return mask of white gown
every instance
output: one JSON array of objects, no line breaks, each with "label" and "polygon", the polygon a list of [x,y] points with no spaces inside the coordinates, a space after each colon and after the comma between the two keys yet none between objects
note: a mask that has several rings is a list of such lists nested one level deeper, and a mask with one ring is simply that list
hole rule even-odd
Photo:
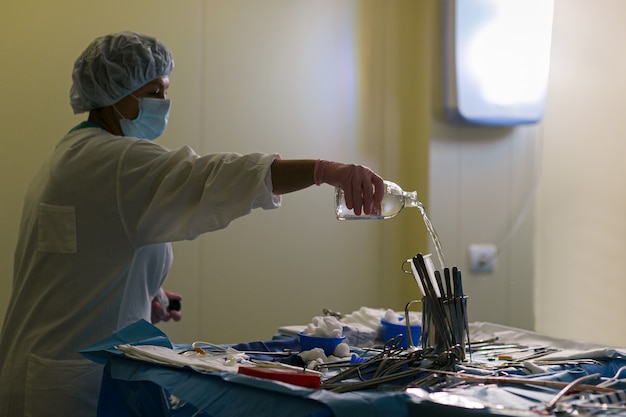
[{"label": "white gown", "polygon": [[213,154],[199,157],[189,146],[172,151],[150,141],[115,136],[86,122],[64,137],[35,177],[26,194],[15,255],[13,289],[0,339],[0,417],[35,416],[95,416],[102,370],[100,366],[83,358],[79,350],[140,319],[150,320],[150,304],[169,271],[173,259],[170,242],[195,238],[203,233],[224,228],[233,220],[257,208],[272,209],[280,206],[280,197],[272,193],[270,165],[279,156],[272,154]]}]

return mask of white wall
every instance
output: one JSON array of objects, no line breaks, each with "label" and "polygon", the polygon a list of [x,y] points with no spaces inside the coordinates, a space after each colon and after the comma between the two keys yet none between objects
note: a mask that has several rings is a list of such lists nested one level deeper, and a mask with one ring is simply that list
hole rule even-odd
[{"label": "white wall", "polygon": [[553,336],[626,346],[626,332],[620,320],[626,313],[624,268],[626,261],[626,194],[624,190],[626,143],[623,137],[623,100],[626,95],[626,53],[619,43],[626,35],[626,3],[621,0],[555,0],[550,76],[544,120],[538,125],[505,129],[494,129],[451,125],[440,116],[440,103],[435,104],[431,146],[430,193],[432,218],[442,238],[447,257],[465,269],[469,269],[467,250],[470,243],[494,243],[500,246],[495,273],[490,275],[465,274],[471,320],[484,320],[532,329]]},{"label": "white wall", "polygon": [[[438,87],[433,90],[433,117],[431,127],[429,186],[430,216],[442,242],[447,266],[457,266],[462,272],[465,292],[468,296],[468,314],[471,321],[489,321],[529,329],[534,327],[533,285],[533,239],[534,217],[533,206],[538,173],[537,160],[543,140],[541,126],[496,127],[474,126],[451,123],[443,116],[442,93],[442,52],[443,34],[441,25],[443,9],[437,8],[436,13],[437,29],[435,55],[433,59],[433,82]],[[468,248],[472,244],[495,244],[498,251],[493,273],[473,273],[470,269]]]},{"label": "white wall", "polygon": [[[468,296],[469,319],[473,321],[489,321],[523,328],[532,329],[534,325],[533,300],[533,202],[535,183],[536,144],[542,140],[540,130],[535,127],[517,127],[512,129],[458,126],[439,120],[434,120],[432,132],[430,180],[430,205],[432,221],[440,236],[448,266],[457,266],[463,273],[464,290]],[[498,252],[493,273],[474,273],[470,271],[468,247],[472,244],[495,244]]]},{"label": "white wall", "polygon": [[[319,157],[351,161],[376,166],[376,159],[359,151],[359,140],[355,135],[355,98],[357,86],[354,54],[356,34],[353,2],[253,2],[245,1],[207,1],[204,7],[202,106],[200,151],[277,152],[284,158],[302,158]],[[202,236],[194,247],[198,256],[180,269],[196,264],[198,275],[191,280],[175,269],[169,279],[174,288],[184,283],[184,293],[193,297],[184,302],[197,326],[192,333],[189,321],[184,331],[223,342],[269,337],[281,324],[307,323],[325,307],[342,311],[356,309],[360,303],[376,304],[376,278],[367,271],[377,269],[375,258],[359,263],[353,259],[364,248],[351,242],[372,242],[375,238],[375,225],[338,224],[333,214],[333,188],[323,186],[284,196],[282,209],[268,212],[259,211],[233,222],[227,229]],[[168,333],[176,334],[180,326],[166,326]],[[170,135],[173,144],[183,144]]]},{"label": "white wall", "polygon": [[626,347],[626,328],[621,322],[626,313],[626,281],[624,274],[626,263],[626,194],[624,190],[626,143],[624,136],[624,98],[626,94],[626,50],[620,45],[626,36],[626,2],[619,0],[603,0],[591,2],[580,0],[556,0],[550,78],[544,129],[543,171],[537,207],[536,240],[536,329],[557,336],[596,341]]}]

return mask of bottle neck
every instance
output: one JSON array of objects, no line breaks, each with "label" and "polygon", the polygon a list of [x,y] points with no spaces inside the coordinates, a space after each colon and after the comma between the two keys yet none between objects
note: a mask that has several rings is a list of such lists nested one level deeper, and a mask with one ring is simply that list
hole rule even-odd
[{"label": "bottle neck", "polygon": [[405,200],[404,208],[405,207],[419,207],[422,205],[419,201],[417,197],[417,193],[418,192],[415,191],[411,192],[405,192],[403,193]]}]

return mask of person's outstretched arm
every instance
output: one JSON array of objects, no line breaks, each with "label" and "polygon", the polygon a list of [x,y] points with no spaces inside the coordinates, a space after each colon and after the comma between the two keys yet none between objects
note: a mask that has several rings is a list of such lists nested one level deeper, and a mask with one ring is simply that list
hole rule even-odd
[{"label": "person's outstretched arm", "polygon": [[362,211],[367,214],[380,213],[381,209],[380,205],[383,195],[383,179],[367,167],[353,164],[347,164],[323,160],[284,160],[278,159],[273,162],[271,169],[273,188],[274,194],[285,194],[306,188],[314,184],[319,185],[324,183],[342,188],[345,194],[347,207],[354,210],[355,214],[360,215]]}]

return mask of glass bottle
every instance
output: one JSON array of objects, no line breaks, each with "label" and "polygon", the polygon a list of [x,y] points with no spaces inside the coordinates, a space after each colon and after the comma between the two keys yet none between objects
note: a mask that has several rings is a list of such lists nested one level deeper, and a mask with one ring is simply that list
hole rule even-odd
[{"label": "glass bottle", "polygon": [[335,187],[335,199],[336,215],[339,220],[378,220],[387,219],[395,216],[405,207],[419,207],[423,205],[417,200],[417,192],[404,192],[400,186],[390,181],[384,181],[384,195],[381,204],[381,213],[377,215],[372,214],[368,215],[362,212],[361,215],[355,215],[353,210],[347,208],[345,200],[345,196],[343,190],[339,187]]}]

